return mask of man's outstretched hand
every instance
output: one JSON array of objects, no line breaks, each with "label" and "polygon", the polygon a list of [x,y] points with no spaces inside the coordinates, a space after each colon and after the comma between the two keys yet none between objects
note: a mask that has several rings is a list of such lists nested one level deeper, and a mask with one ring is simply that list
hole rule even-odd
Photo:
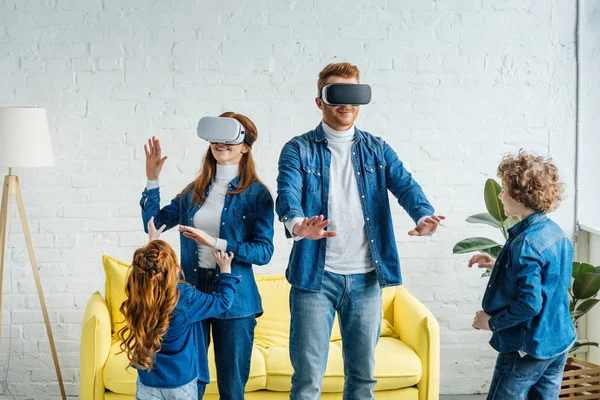
[{"label": "man's outstretched hand", "polygon": [[305,217],[303,221],[296,224],[293,229],[293,233],[298,236],[308,239],[313,240],[319,240],[323,238],[332,237],[337,236],[337,232],[333,231],[326,231],[325,228],[330,224],[330,220],[325,220],[323,214],[318,216],[313,216],[311,219]]},{"label": "man's outstretched hand", "polygon": [[438,216],[433,215],[424,220],[420,223],[412,230],[408,232],[408,235],[413,236],[425,236],[433,234],[437,229],[441,222],[441,221],[445,220],[445,216],[440,215]]}]

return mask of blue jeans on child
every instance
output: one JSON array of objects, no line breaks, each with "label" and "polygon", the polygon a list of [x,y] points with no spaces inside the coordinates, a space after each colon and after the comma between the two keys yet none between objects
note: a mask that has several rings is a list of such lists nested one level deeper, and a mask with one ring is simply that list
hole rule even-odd
[{"label": "blue jeans on child", "polygon": [[317,292],[304,290],[292,287],[290,294],[291,328],[290,333],[290,357],[294,372],[292,377],[291,400],[320,400],[322,380],[325,373],[333,323],[337,311],[341,331],[345,381],[343,400],[365,400],[374,399],[374,389],[376,382],[373,376],[375,363],[374,354],[380,331],[382,319],[382,291],[378,283],[376,273],[349,275],[340,275],[324,271],[321,290]]},{"label": "blue jeans on child", "polygon": [[561,386],[563,372],[568,356],[568,350],[550,359],[542,360],[536,359],[528,355],[521,357],[518,352],[500,353],[498,357],[491,385],[487,399],[492,400],[551,400],[558,399]]},{"label": "blue jeans on child", "polygon": [[136,400],[198,400],[197,380],[195,379],[187,384],[176,388],[156,388],[143,385],[138,378],[136,385]]}]

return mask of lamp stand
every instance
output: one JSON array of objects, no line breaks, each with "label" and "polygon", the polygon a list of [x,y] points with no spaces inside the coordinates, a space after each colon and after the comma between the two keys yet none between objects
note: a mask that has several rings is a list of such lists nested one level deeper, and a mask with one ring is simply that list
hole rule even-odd
[{"label": "lamp stand", "polygon": [[47,333],[53,357],[62,399],[66,400],[66,395],[52,332],[42,288],[39,272],[34,252],[32,239],[28,224],[23,200],[19,180],[17,176],[12,174],[12,168],[9,168],[8,174],[4,178],[0,214],[0,329],[2,324],[3,285],[8,233],[8,227],[10,214],[9,209],[11,196],[15,195],[27,246],[34,277],[45,323]]}]

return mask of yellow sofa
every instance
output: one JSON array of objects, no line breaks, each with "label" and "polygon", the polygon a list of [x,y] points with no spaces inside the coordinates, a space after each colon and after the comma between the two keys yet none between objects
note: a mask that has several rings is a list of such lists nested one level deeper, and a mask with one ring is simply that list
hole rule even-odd
[{"label": "yellow sofa", "polygon": [[[380,340],[376,352],[375,376],[377,380],[376,395],[377,400],[436,400],[439,396],[440,345],[438,323],[428,309],[407,291],[404,286],[383,289],[383,320]],[[127,367],[126,354],[119,354],[119,343],[114,334],[122,325],[122,315],[117,311],[125,297],[124,282],[129,265],[104,255],[103,261],[107,276],[104,297],[98,292],[94,293],[87,304],[82,327],[80,357],[80,400],[134,400],[136,375],[136,370]],[[292,372],[287,346],[289,335],[289,319],[288,296],[290,286],[282,275],[260,275],[255,276],[263,301],[264,315],[259,318],[255,333],[255,343],[252,356],[250,376],[246,389],[246,399],[288,399]],[[322,400],[340,399],[344,380],[340,332],[336,321],[332,334],[327,368],[323,383]],[[214,358],[210,350],[209,358],[211,381],[204,398],[208,400],[218,399]]]}]

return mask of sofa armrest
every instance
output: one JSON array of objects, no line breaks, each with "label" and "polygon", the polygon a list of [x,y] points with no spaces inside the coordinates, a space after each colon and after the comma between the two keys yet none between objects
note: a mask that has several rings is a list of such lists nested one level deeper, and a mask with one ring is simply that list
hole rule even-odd
[{"label": "sofa armrest", "polygon": [[104,394],[105,390],[103,378],[103,371],[111,346],[111,325],[110,316],[107,305],[100,293],[96,292],[91,297],[87,304],[82,325],[80,355],[80,400],[104,400]]},{"label": "sofa armrest", "polygon": [[422,366],[422,376],[417,386],[419,390],[419,400],[437,400],[439,396],[440,374],[440,346],[439,325],[432,313],[403,286],[398,286],[394,301],[394,329],[399,335],[401,341],[411,347],[417,354],[421,360]]}]

